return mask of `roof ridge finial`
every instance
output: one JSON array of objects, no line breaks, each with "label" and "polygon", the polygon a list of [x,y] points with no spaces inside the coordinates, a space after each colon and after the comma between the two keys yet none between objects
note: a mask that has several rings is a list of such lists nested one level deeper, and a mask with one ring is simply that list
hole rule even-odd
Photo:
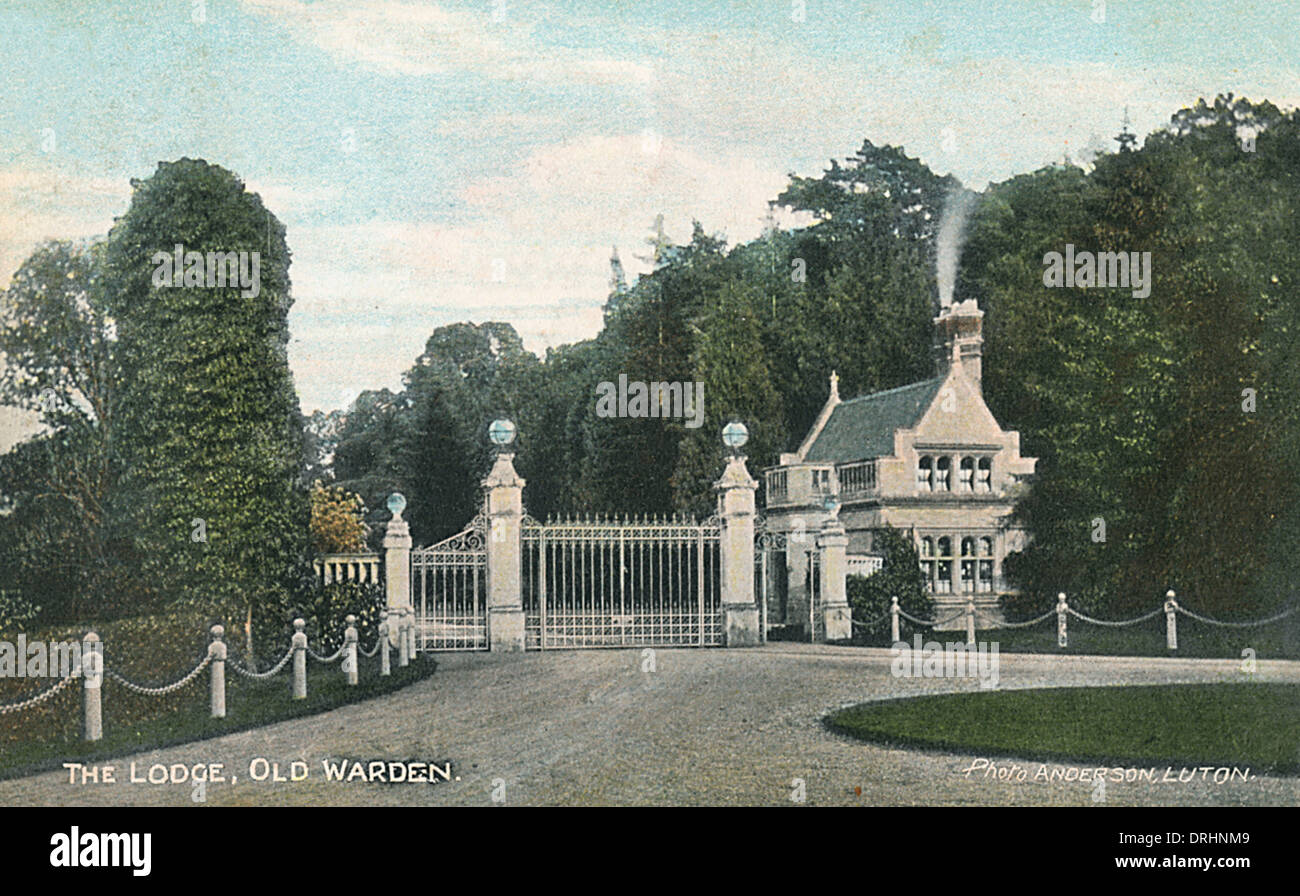
[{"label": "roof ridge finial", "polygon": [[833,369],[829,377],[830,389],[830,399],[837,401],[840,399],[838,387],[839,379],[837,372]]}]

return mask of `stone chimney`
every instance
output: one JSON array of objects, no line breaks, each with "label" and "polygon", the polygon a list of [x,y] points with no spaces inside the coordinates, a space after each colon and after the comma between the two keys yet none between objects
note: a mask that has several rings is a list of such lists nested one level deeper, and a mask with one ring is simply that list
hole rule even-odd
[{"label": "stone chimney", "polygon": [[982,313],[974,299],[969,299],[942,308],[938,317],[934,318],[935,330],[935,342],[934,349],[937,375],[946,375],[953,366],[957,366],[977,390],[981,390],[982,362]]}]

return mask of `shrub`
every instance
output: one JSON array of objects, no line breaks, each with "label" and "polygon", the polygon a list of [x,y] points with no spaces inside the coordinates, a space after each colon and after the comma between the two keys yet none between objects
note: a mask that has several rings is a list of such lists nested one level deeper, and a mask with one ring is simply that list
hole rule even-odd
[{"label": "shrub", "polygon": [[[890,630],[889,619],[876,621],[890,612],[892,596],[897,596],[902,610],[920,619],[934,619],[934,605],[925,588],[917,553],[911,541],[895,528],[888,526],[875,532],[875,543],[884,560],[882,570],[868,577],[849,576],[847,580],[847,594],[855,624],[854,639],[861,643],[888,643]],[[903,618],[900,622],[900,636],[906,640],[914,633],[929,627],[918,627]]]},{"label": "shrub", "polygon": [[[363,583],[348,581],[318,586],[308,593],[295,614],[305,620],[309,643],[317,653],[332,653],[343,643],[346,615],[356,615],[359,644],[368,650],[378,636],[379,614],[386,605],[385,589],[382,583]],[[291,619],[284,629],[286,635],[280,639],[286,646],[288,635],[292,632]],[[282,652],[284,647],[277,648]]]}]

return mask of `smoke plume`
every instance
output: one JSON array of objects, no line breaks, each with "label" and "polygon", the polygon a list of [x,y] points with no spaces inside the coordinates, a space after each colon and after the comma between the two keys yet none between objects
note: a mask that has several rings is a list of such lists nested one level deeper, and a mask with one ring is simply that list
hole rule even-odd
[{"label": "smoke plume", "polygon": [[936,274],[941,308],[952,304],[953,293],[961,250],[964,244],[967,219],[978,198],[977,193],[957,186],[947,195],[941,214],[937,237]]}]

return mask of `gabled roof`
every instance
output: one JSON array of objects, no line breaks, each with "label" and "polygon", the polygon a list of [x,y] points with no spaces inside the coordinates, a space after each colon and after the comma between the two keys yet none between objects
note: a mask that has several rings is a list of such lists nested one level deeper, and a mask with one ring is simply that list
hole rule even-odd
[{"label": "gabled roof", "polygon": [[915,427],[931,404],[946,378],[939,377],[932,379],[864,396],[839,403],[804,456],[804,461],[820,463],[843,463],[893,455],[894,433],[896,429]]}]

